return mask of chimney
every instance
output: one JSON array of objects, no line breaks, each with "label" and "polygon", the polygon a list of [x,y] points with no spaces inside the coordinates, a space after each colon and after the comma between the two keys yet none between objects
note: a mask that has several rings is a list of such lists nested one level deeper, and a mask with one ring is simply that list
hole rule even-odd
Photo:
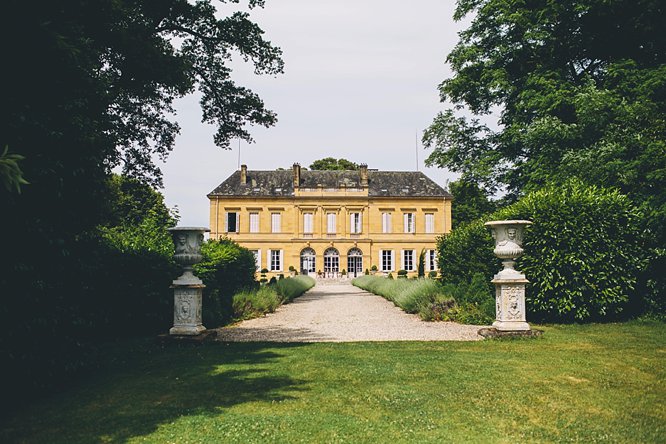
[{"label": "chimney", "polygon": [[301,177],[301,167],[299,163],[294,163],[293,166],[293,185],[295,189],[299,188]]},{"label": "chimney", "polygon": [[360,174],[360,178],[361,186],[364,187],[368,187],[368,169],[367,164],[360,164],[359,168]]},{"label": "chimney", "polygon": [[247,165],[241,165],[240,176],[240,184],[242,185],[246,185],[247,183]]}]

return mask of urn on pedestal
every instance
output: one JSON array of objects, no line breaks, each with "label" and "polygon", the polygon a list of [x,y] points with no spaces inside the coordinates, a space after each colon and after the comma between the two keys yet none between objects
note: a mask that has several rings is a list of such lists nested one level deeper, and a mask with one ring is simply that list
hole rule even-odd
[{"label": "urn on pedestal", "polygon": [[172,236],[175,247],[174,257],[177,263],[183,267],[183,274],[173,281],[174,297],[174,325],[168,332],[172,335],[197,335],[206,330],[202,323],[202,291],[205,286],[202,281],[192,273],[192,266],[203,259],[200,249],[204,239],[204,233],[211,231],[204,227],[176,227],[169,230]]},{"label": "urn on pedestal", "polygon": [[515,260],[524,253],[522,249],[524,228],[532,224],[529,220],[507,220],[505,221],[491,221],[484,224],[490,228],[495,242],[494,254],[501,259],[504,267],[500,272],[495,275],[492,281],[496,288],[496,321],[492,324],[498,331],[529,331],[531,326],[526,322],[525,303],[525,286],[529,282],[524,275],[515,269]]}]

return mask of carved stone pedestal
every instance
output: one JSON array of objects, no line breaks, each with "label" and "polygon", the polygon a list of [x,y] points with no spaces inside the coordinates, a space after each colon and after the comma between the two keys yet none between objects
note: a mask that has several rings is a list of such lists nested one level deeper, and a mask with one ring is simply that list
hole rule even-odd
[{"label": "carved stone pedestal", "polygon": [[198,335],[207,329],[202,324],[202,290],[206,287],[202,284],[179,285],[174,283],[173,287],[174,289],[174,326],[168,331],[172,335]]},{"label": "carved stone pedestal", "polygon": [[525,277],[510,279],[504,279],[496,277],[491,282],[496,286],[496,320],[492,325],[499,331],[529,331],[531,326],[526,322],[525,307],[525,287],[528,281]]}]

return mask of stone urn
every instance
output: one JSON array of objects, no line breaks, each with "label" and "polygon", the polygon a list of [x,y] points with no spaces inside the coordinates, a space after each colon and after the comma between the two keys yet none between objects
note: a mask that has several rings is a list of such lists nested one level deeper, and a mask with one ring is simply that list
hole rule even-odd
[{"label": "stone urn", "polygon": [[525,287],[529,282],[524,275],[515,269],[515,260],[523,254],[523,235],[525,227],[531,225],[531,221],[521,220],[507,220],[503,221],[491,221],[484,224],[490,228],[495,242],[494,254],[501,259],[504,267],[500,272],[495,275],[492,281],[496,288],[496,321],[492,324],[498,331],[527,331],[531,328],[526,321],[525,304]]},{"label": "stone urn", "polygon": [[198,335],[206,329],[202,324],[202,291],[205,287],[200,279],[194,275],[192,271],[193,265],[202,260],[201,249],[204,238],[204,233],[211,230],[204,227],[177,227],[169,229],[175,246],[174,260],[183,267],[183,274],[173,281],[174,297],[174,325],[170,330],[170,335]]}]

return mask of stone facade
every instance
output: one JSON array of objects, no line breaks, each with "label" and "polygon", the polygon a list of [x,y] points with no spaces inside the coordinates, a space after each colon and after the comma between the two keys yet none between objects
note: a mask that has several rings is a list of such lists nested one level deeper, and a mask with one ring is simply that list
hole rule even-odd
[{"label": "stone facade", "polygon": [[258,270],[265,268],[269,270],[268,277],[282,273],[288,274],[290,265],[301,273],[321,272],[327,275],[340,275],[344,269],[349,275],[360,274],[375,265],[382,274],[404,269],[416,276],[420,251],[426,250],[426,271],[437,270],[436,255],[436,237],[451,230],[451,195],[423,174],[416,172],[384,172],[369,170],[363,165],[359,171],[305,171],[295,164],[291,171],[252,171],[243,166],[209,194],[211,238],[228,237],[254,252],[257,258]]}]

